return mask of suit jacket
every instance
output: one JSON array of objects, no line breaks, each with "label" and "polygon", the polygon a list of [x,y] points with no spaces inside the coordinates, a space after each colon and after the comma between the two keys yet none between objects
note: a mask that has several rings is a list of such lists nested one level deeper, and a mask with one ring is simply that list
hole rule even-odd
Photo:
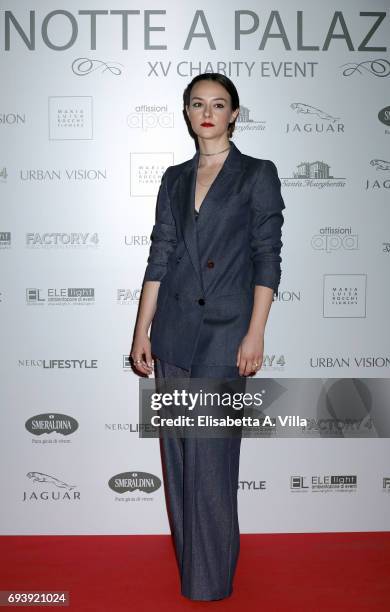
[{"label": "suit jacket", "polygon": [[150,339],[152,353],[164,361],[188,369],[194,364],[235,366],[238,347],[247,332],[252,313],[255,285],[268,286],[277,294],[281,273],[281,230],[284,220],[282,212],[285,206],[280,189],[281,185],[275,164],[269,160],[255,158],[241,153],[231,140],[231,149],[221,169],[211,185],[201,205],[199,216],[195,221],[195,190],[199,151],[192,158],[178,165],[169,166],[163,175],[157,198],[156,217],[151,236],[152,241],[143,281],[160,281],[156,310],[152,323]]}]

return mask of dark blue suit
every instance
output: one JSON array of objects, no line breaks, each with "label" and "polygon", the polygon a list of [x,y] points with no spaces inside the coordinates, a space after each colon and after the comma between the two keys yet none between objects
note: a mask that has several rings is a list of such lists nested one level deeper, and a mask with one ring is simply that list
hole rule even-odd
[{"label": "dark blue suit", "polygon": [[282,211],[285,207],[280,190],[280,182],[275,164],[271,161],[259,159],[242,154],[231,140],[231,149],[220,171],[203,200],[197,222],[194,213],[196,177],[199,158],[199,150],[191,160],[167,168],[163,176],[157,199],[156,218],[152,233],[152,244],[143,280],[161,281],[156,310],[151,329],[151,341],[152,353],[166,362],[189,369],[192,364],[235,366],[238,347],[248,328],[253,306],[254,285],[265,285],[277,292],[281,273],[281,228],[284,222]]},{"label": "dark blue suit", "polygon": [[[280,280],[282,211],[284,207],[277,170],[273,162],[243,155],[231,141],[231,150],[202,203],[199,215],[195,220],[195,191],[199,152],[190,160],[168,168],[163,176],[157,199],[156,220],[152,233],[152,243],[144,280],[161,281],[156,312],[152,323],[151,336],[152,352],[156,358],[155,378],[234,378],[239,376],[236,360],[239,344],[247,332],[252,312],[255,285],[269,286],[276,294]],[[232,593],[234,576],[240,548],[240,538],[237,508],[237,496],[241,437],[220,438],[164,438],[160,439],[164,479],[170,521],[181,578],[181,593],[190,599],[209,600],[225,598]],[[245,392],[245,377],[240,377],[241,393]]]}]

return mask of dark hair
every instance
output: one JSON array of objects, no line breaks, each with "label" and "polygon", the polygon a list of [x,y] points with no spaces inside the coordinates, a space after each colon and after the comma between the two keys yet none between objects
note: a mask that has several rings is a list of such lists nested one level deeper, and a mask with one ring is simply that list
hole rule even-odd
[{"label": "dark hair", "polygon": [[[237,90],[233,82],[229,78],[222,74],[218,73],[202,73],[193,78],[184,90],[183,97],[184,106],[190,106],[190,102],[191,90],[196,83],[202,80],[211,80],[220,83],[228,92],[230,94],[231,100],[232,111],[236,110],[239,106],[239,98]],[[229,123],[228,130],[228,137],[231,138],[235,128],[235,124],[238,114],[236,118],[233,122]],[[193,136],[197,136],[193,132],[189,123],[187,115],[184,108],[184,115],[188,126]]]}]

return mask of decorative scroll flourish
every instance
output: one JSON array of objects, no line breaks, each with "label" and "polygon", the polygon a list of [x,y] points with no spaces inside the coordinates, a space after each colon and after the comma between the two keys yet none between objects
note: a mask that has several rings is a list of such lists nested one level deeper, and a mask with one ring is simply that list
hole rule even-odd
[{"label": "decorative scroll flourish", "polygon": [[343,64],[341,67],[347,66],[343,71],[343,76],[350,76],[358,72],[359,74],[363,74],[365,70],[371,74],[378,77],[386,77],[390,76],[390,63],[387,59],[381,58],[376,59],[364,61],[359,63],[351,63]]},{"label": "decorative scroll flourish", "polygon": [[[117,76],[122,73],[121,69],[117,66],[111,65],[103,61],[95,59],[90,59],[85,57],[75,59],[72,63],[72,70],[76,75],[80,76],[84,76],[91,73],[104,65],[103,73],[107,70],[113,74]],[[123,66],[123,63],[118,65]]]}]

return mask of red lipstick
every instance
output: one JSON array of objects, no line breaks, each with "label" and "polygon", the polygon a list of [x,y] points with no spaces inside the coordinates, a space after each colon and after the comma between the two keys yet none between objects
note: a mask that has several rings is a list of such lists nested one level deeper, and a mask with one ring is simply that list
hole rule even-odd
[{"label": "red lipstick", "polygon": [[213,124],[208,122],[204,122],[200,125],[203,127],[212,127],[215,125]]}]

